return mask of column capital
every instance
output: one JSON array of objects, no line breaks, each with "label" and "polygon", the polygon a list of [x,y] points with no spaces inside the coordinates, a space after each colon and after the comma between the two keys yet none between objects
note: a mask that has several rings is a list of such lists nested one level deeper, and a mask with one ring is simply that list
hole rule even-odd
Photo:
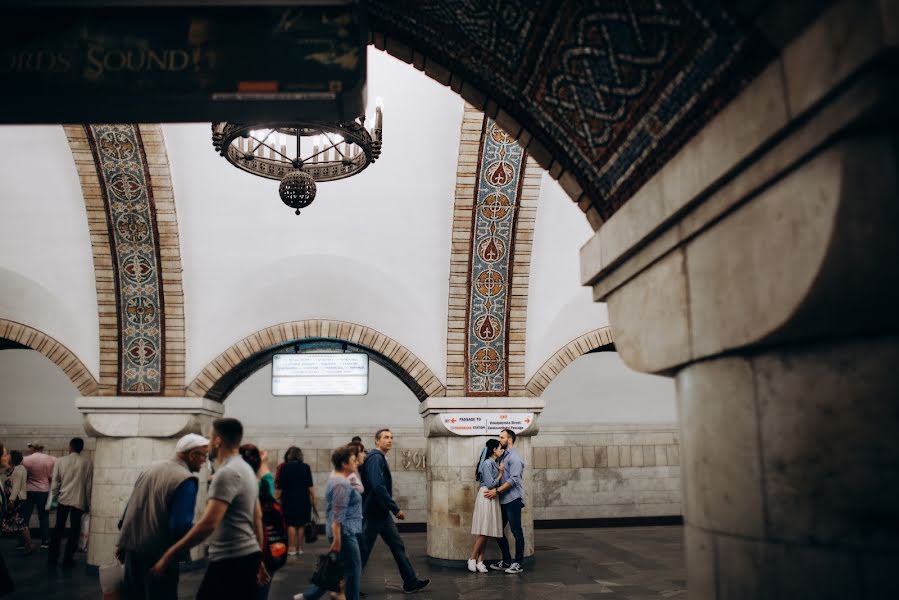
[{"label": "column capital", "polygon": [[543,398],[525,397],[432,397],[420,403],[419,411],[424,421],[424,431],[426,437],[453,437],[466,435],[449,430],[442,416],[449,413],[468,414],[487,414],[496,413],[498,419],[500,414],[526,414],[527,426],[521,431],[517,432],[517,436],[532,436],[537,434],[539,429],[538,421],[545,404]]},{"label": "column capital", "polygon": [[93,437],[111,437],[115,438],[138,437],[170,438],[190,433],[202,433],[203,427],[212,419],[222,417],[225,407],[220,403],[205,398],[189,397],[108,397],[83,397],[76,400],[76,408],[83,414],[85,431]]}]

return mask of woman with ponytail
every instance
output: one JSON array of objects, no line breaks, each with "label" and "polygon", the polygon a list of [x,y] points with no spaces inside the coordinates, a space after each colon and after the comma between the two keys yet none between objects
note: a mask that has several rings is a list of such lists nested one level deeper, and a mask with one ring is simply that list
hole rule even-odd
[{"label": "woman with ponytail", "polygon": [[482,450],[476,468],[476,478],[480,483],[480,488],[476,497],[472,521],[472,534],[477,535],[467,566],[469,571],[487,573],[488,569],[483,562],[485,548],[488,537],[502,537],[502,525],[501,508],[497,497],[488,500],[484,495],[487,490],[494,489],[500,485],[504,465],[498,463],[503,451],[498,440],[494,439],[489,439]]}]

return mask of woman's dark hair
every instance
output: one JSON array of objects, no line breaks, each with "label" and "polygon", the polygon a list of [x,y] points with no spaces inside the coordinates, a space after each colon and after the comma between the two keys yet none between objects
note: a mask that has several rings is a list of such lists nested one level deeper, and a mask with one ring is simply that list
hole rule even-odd
[{"label": "woman's dark hair", "polygon": [[[491,459],[492,455],[496,448],[500,446],[499,440],[491,438],[486,441],[485,445],[487,452],[485,456],[485,460]],[[479,478],[479,469],[481,465],[480,460],[476,466],[475,475],[475,479],[478,480]]]},{"label": "woman's dark hair", "polygon": [[13,466],[17,466],[21,464],[23,460],[23,455],[21,451],[15,450],[10,451],[10,462]]},{"label": "woman's dark hair", "polygon": [[348,445],[355,448],[357,454],[365,452],[365,448],[363,444],[360,442],[352,442]]},{"label": "woman's dark hair", "polygon": [[294,446],[290,446],[285,454],[284,462],[294,462],[294,461],[302,463],[304,462],[304,458],[302,450],[298,447]]},{"label": "woman's dark hair", "polygon": [[250,444],[244,444],[239,448],[239,452],[244,461],[248,463],[256,474],[259,470],[262,463],[261,458],[261,454],[257,446]]},{"label": "woman's dark hair", "polygon": [[334,469],[338,471],[342,469],[343,465],[348,463],[356,453],[355,448],[350,445],[342,446],[334,450],[331,456],[331,461]]}]

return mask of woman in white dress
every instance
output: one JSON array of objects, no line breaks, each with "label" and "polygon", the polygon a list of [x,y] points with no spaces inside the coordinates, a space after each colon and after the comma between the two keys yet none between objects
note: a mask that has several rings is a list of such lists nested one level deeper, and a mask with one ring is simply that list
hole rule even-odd
[{"label": "woman in white dress", "polygon": [[476,497],[472,521],[471,533],[478,536],[475,541],[471,555],[467,563],[468,571],[486,573],[488,569],[483,562],[487,538],[492,537],[497,538],[502,536],[502,527],[501,508],[497,497],[488,500],[484,495],[487,490],[494,489],[500,485],[504,466],[498,463],[503,451],[498,440],[494,439],[489,439],[481,453],[476,469],[476,473],[480,486]]}]

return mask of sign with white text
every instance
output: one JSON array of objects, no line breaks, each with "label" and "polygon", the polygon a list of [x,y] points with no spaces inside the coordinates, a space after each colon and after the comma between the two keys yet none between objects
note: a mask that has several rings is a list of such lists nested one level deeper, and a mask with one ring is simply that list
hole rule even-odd
[{"label": "sign with white text", "polygon": [[462,436],[497,435],[504,429],[509,429],[519,434],[530,426],[534,418],[534,413],[447,413],[440,416],[444,425],[451,433]]},{"label": "sign with white text", "polygon": [[366,395],[368,391],[369,357],[361,353],[311,353],[307,354],[274,354],[272,365],[272,396],[358,395]]}]

